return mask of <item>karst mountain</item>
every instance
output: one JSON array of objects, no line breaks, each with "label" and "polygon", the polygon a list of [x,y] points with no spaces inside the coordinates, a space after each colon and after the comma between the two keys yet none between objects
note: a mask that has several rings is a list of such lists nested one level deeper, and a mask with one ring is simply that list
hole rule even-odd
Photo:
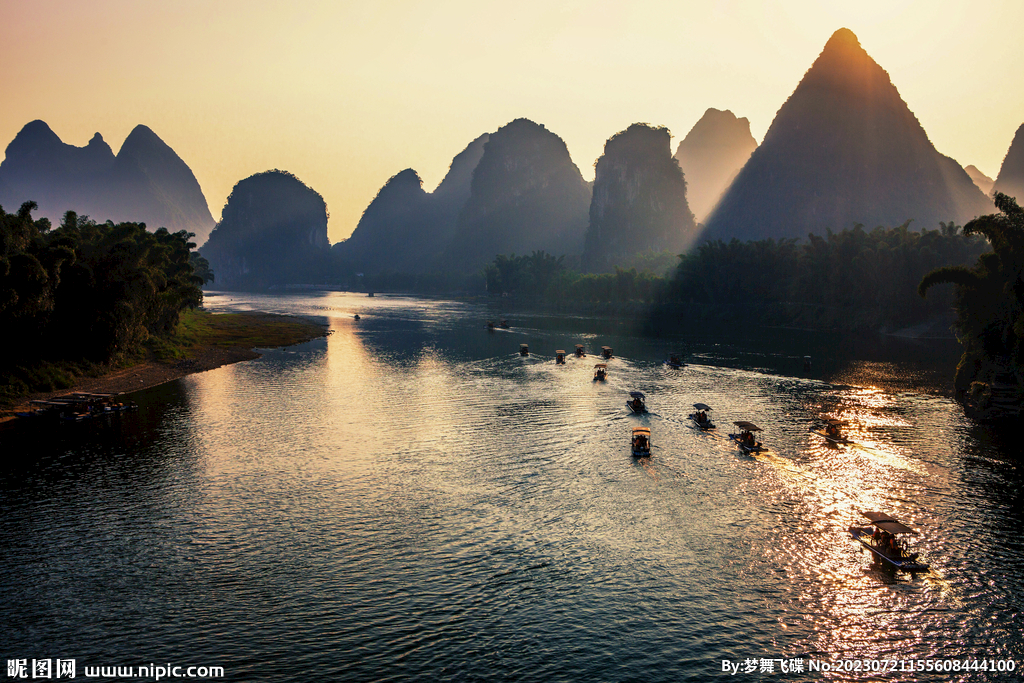
[{"label": "karst mountain", "polygon": [[938,152],[884,70],[867,54],[852,31],[841,29],[835,32],[773,121],[761,145],[754,152],[707,221],[703,238],[722,239],[806,238],[807,234],[849,228],[858,223],[871,227],[899,225],[912,218],[914,229],[935,229],[940,221],[964,222],[993,210],[992,204],[956,161]]},{"label": "karst mountain", "polygon": [[25,201],[34,201],[38,204],[37,216],[49,218],[56,225],[69,209],[100,222],[144,222],[151,231],[163,226],[173,232],[184,230],[195,233],[196,244],[204,243],[215,225],[206,200],[193,173],[184,161],[148,127],[141,125],[134,127],[116,155],[97,132],[86,146],[80,147],[64,143],[45,122],[39,120],[28,123],[7,147],[4,161],[0,165],[0,204],[8,211],[17,210]]}]

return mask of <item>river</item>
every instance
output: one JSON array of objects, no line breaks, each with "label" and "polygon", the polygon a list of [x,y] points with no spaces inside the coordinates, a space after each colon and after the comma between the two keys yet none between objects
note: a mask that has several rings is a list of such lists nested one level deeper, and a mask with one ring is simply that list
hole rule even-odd
[{"label": "river", "polygon": [[[210,310],[263,310],[312,316],[331,325],[329,337],[136,393],[139,412],[79,424],[19,426],[0,432],[1,647],[11,675],[11,661],[75,659],[78,679],[91,666],[218,666],[234,681],[429,681],[988,680],[1019,678],[1024,661],[1024,552],[1019,455],[1002,435],[969,420],[947,395],[957,356],[956,343],[835,339],[800,331],[734,333],[697,328],[676,340],[640,337],[628,322],[516,314],[510,330],[487,331],[485,321],[503,316],[481,304],[324,292],[283,295],[209,294]],[[864,510],[884,510],[921,532],[915,546],[932,570],[914,576],[881,568],[845,532]],[[724,435],[733,420],[753,420],[770,452],[745,456]],[[554,351],[613,346],[607,383],[592,382],[594,355],[555,365]],[[821,414],[845,419],[855,445],[831,446],[809,430]],[[635,461],[628,450],[633,426],[651,428],[654,457]],[[686,417],[695,401],[712,405],[717,432],[693,430]],[[910,672],[918,660],[953,667],[1018,667],[1012,675],[990,671]],[[896,672],[810,671],[811,666],[862,667],[881,660],[897,661]],[[630,389],[646,392],[650,414],[637,418],[624,407]],[[685,351],[690,364],[675,370],[662,363],[669,351]]]}]

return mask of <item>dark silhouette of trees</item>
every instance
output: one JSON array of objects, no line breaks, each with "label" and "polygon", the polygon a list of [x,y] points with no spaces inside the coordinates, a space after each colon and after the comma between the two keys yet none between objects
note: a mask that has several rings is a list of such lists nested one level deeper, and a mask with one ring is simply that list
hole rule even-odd
[{"label": "dark silhouette of trees", "polygon": [[10,352],[0,358],[0,368],[8,369],[42,360],[86,360],[105,363],[135,353],[149,336],[168,334],[176,328],[181,311],[201,304],[203,277],[196,275],[189,232],[170,233],[164,228],[149,233],[143,223],[97,223],[70,210],[59,227],[53,230],[47,219],[31,220],[35,204],[29,201],[15,214],[8,214],[0,208],[0,323]]},{"label": "dark silhouette of trees", "polygon": [[971,234],[962,234],[953,222],[940,224],[940,230],[910,231],[908,223],[891,229],[879,227],[868,232],[861,226],[835,233],[828,230],[824,236],[811,234],[803,244],[793,239],[747,241],[709,241],[680,257],[680,264],[659,298],[659,303],[685,311],[686,318],[743,319],[759,324],[776,324],[838,330],[896,328],[920,324],[942,317],[952,305],[952,297],[937,297],[926,302],[914,295],[917,283],[925,273],[945,263],[968,263],[985,249],[985,241]]},{"label": "dark silhouette of trees", "polygon": [[564,256],[554,257],[542,251],[534,251],[530,256],[500,255],[484,269],[488,293],[492,295],[511,295],[524,299],[542,299],[546,302],[563,304],[573,302],[589,303],[642,301],[651,302],[658,290],[664,283],[664,279],[649,272],[638,272],[635,267],[628,270],[616,266],[614,273],[592,274],[583,274],[566,266]]},{"label": "dark silhouette of trees", "polygon": [[[918,289],[920,296],[925,297],[933,286],[941,284],[956,284],[957,333],[966,350],[957,371],[955,387],[962,394],[972,389],[972,383],[990,384],[996,380],[1013,380],[1019,392],[1024,371],[1024,211],[1012,197],[997,192],[993,200],[1000,213],[982,216],[967,223],[962,231],[968,235],[981,235],[988,239],[992,251],[980,255],[973,267],[958,265],[941,267],[930,272],[921,279]],[[991,386],[973,387],[974,394],[990,392]]]}]

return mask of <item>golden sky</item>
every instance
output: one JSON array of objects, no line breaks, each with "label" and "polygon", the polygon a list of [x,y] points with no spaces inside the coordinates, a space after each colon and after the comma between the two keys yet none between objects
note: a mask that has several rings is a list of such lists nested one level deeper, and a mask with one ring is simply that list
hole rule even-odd
[{"label": "golden sky", "polygon": [[666,126],[674,133],[673,149],[709,106],[749,118],[754,136],[760,142],[775,114],[836,29],[847,26],[891,78],[939,151],[994,178],[1015,132],[1024,120],[1024,52],[1018,39],[1024,26],[1024,2],[1017,0],[813,0],[801,1],[683,0],[616,2],[462,0],[325,2],[241,0],[0,0],[0,146],[6,146],[27,122],[41,118],[67,143],[82,146],[98,131],[116,152],[135,124],[147,124],[191,166],[216,219],[235,182],[272,167],[290,171],[325,197],[330,212],[329,237],[333,243],[350,235],[366,205],[391,175],[411,166],[431,191],[443,177],[453,157],[480,133],[493,131],[517,117],[528,117],[561,136],[588,180],[606,139],[637,121]]}]

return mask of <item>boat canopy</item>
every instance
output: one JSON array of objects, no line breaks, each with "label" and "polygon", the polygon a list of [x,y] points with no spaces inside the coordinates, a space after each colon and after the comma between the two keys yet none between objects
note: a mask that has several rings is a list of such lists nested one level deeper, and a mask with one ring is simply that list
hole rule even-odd
[{"label": "boat canopy", "polygon": [[630,394],[631,397],[636,398],[644,399],[645,395],[641,392],[637,391],[631,391]]},{"label": "boat canopy", "polygon": [[751,422],[745,421],[737,421],[733,423],[742,430],[747,431],[754,432],[763,431],[757,426]]},{"label": "boat canopy", "polygon": [[826,423],[835,426],[844,426],[848,425],[848,422],[834,418],[821,418]]},{"label": "boat canopy", "polygon": [[520,346],[520,348],[524,348],[528,347],[528,344],[524,343],[521,343]]},{"label": "boat canopy", "polygon": [[599,363],[594,366],[596,369],[601,368],[607,368],[607,364],[605,363]]},{"label": "boat canopy", "polygon": [[900,533],[917,535],[918,533],[885,513],[873,511],[863,511],[862,513],[873,525],[881,530],[894,534],[900,534]]},{"label": "boat canopy", "polygon": [[633,436],[644,435],[650,435],[650,429],[645,427],[637,427],[632,430]]},{"label": "boat canopy", "polygon": [[566,352],[563,350],[556,350],[556,354],[561,355],[565,355]]},{"label": "boat canopy", "polygon": [[712,409],[711,407],[703,403],[695,403],[697,404],[693,404],[693,407],[698,410],[705,411],[711,411]]}]

